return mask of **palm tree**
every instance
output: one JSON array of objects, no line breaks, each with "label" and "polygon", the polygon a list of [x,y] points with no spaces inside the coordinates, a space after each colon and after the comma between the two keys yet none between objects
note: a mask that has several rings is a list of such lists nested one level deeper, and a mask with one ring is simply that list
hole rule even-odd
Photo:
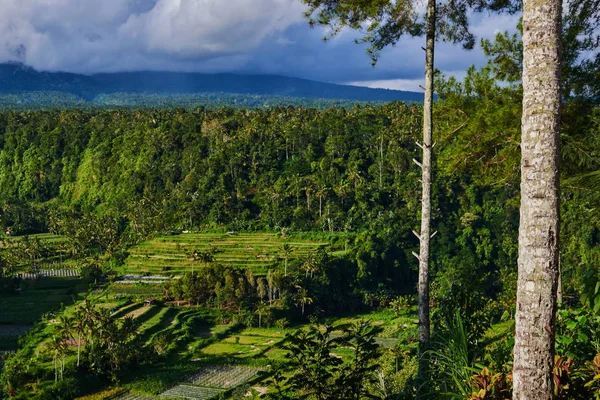
[{"label": "palm tree", "polygon": [[62,358],[61,373],[61,381],[63,377],[64,363],[65,345],[62,337],[54,335],[52,339],[48,344],[48,349],[52,352],[53,356],[53,362],[55,373],[55,382],[59,381],[58,380],[58,363]]},{"label": "palm tree", "polygon": [[272,270],[268,270],[267,273],[267,277],[266,277],[268,288],[268,293],[269,305],[271,306],[274,299],[274,279]]},{"label": "palm tree", "polygon": [[64,358],[69,346],[68,343],[72,338],[71,331],[73,319],[63,314],[58,318],[59,324],[58,328],[59,330],[62,347],[60,352],[61,360],[61,381],[63,378],[64,370],[65,366],[65,362]]},{"label": "palm tree", "polygon": [[307,211],[310,211],[311,198],[310,196],[314,189],[313,188],[313,183],[311,179],[307,177],[304,181],[304,187],[302,188],[305,192],[307,201]]},{"label": "palm tree", "polygon": [[80,360],[81,338],[82,334],[85,334],[86,329],[87,325],[84,313],[80,310],[77,310],[74,315],[72,324],[74,329],[77,334],[77,366],[80,367]]},{"label": "palm tree", "polygon": [[82,313],[86,332],[93,351],[94,345],[94,337],[96,333],[96,327],[99,314],[95,309],[89,299],[85,299],[84,303],[81,309]]},{"label": "palm tree", "polygon": [[312,279],[314,275],[314,273],[318,271],[318,264],[316,255],[312,252],[305,257],[303,264],[303,268],[305,271],[306,277],[308,280],[309,273],[311,278]]},{"label": "palm tree", "polygon": [[319,217],[322,217],[322,201],[323,197],[327,194],[328,188],[325,186],[320,186],[317,192],[316,191],[316,196],[318,196],[319,200]]},{"label": "palm tree", "polygon": [[267,304],[262,301],[256,305],[256,308],[255,313],[258,314],[259,318],[259,328],[262,327],[262,317],[263,315],[267,315],[269,312],[269,308]]},{"label": "palm tree", "polygon": [[65,340],[70,340],[72,337],[71,332],[71,328],[73,320],[69,317],[63,314],[64,315],[59,316],[58,321],[59,325],[58,326],[60,333],[61,337]]},{"label": "palm tree", "polygon": [[287,276],[287,268],[288,258],[292,251],[292,247],[287,243],[285,243],[281,248],[282,254],[283,252],[284,262],[284,276]]},{"label": "palm tree", "polygon": [[194,274],[194,270],[195,262],[200,260],[200,253],[198,249],[193,249],[195,250],[190,250],[186,252],[186,258],[190,259],[192,262],[192,275]]},{"label": "palm tree", "polygon": [[299,286],[297,286],[298,290],[297,296],[297,300],[301,307],[302,312],[302,316],[304,316],[305,312],[305,305],[309,303],[309,305],[313,303],[313,299],[309,296],[309,293],[307,289]]},{"label": "palm tree", "polygon": [[334,191],[336,194],[341,200],[341,205],[343,211],[344,208],[344,199],[349,186],[348,180],[343,179],[335,186],[334,187]]}]

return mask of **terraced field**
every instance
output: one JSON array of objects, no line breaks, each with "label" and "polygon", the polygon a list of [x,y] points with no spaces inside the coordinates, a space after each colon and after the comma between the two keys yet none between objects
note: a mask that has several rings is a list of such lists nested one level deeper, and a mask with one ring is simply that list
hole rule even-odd
[{"label": "terraced field", "polygon": [[264,274],[270,265],[282,259],[283,255],[282,246],[286,244],[292,248],[287,260],[299,258],[323,246],[327,246],[330,243],[291,238],[284,239],[275,234],[261,233],[243,233],[230,235],[215,233],[192,234],[192,233],[159,237],[145,242],[130,249],[130,254],[121,272],[127,274],[147,274],[158,275],[173,274],[178,275],[204,265],[199,261],[194,261],[188,254],[193,251],[207,252],[212,249],[214,253],[214,262],[222,264],[251,269],[258,274]]}]

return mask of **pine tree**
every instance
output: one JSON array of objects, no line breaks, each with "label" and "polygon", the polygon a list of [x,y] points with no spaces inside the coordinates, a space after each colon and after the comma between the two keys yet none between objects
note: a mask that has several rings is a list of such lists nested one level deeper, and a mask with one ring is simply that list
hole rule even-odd
[{"label": "pine tree", "polygon": [[513,4],[512,0],[500,0],[482,1],[470,0],[465,3],[461,2],[437,0],[428,0],[424,18],[416,11],[421,2],[384,0],[373,1],[355,0],[338,1],[334,0],[302,0],[310,7],[305,16],[310,17],[311,26],[317,24],[331,27],[331,35],[336,35],[345,27],[366,31],[365,36],[357,42],[370,44],[368,52],[374,65],[378,62],[381,50],[389,45],[394,45],[404,36],[425,36],[426,43],[424,112],[423,121],[423,143],[417,145],[423,150],[423,158],[421,162],[415,161],[422,170],[422,208],[420,233],[415,232],[420,242],[420,254],[413,253],[419,260],[419,339],[422,352],[427,346],[430,339],[429,294],[429,262],[431,231],[431,199],[433,132],[434,55],[436,39],[441,38],[447,41],[462,44],[465,49],[472,49],[475,43],[474,35],[469,31],[468,14],[470,10],[480,11],[487,10],[504,10],[513,11],[519,6]]}]

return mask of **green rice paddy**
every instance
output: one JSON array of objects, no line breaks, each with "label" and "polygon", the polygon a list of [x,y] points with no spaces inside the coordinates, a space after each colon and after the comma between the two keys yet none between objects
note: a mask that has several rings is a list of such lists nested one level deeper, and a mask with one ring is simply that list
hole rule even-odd
[{"label": "green rice paddy", "polygon": [[207,252],[213,250],[215,263],[250,269],[257,274],[265,274],[268,268],[275,263],[282,262],[284,255],[282,249],[284,244],[290,245],[291,250],[288,261],[300,258],[321,247],[329,247],[329,242],[295,238],[282,238],[275,234],[265,233],[241,233],[237,234],[209,233],[188,233],[184,234],[158,237],[144,242],[130,249],[128,258],[120,271],[125,274],[174,275],[180,275],[184,273],[203,266],[202,262],[193,259],[189,254],[194,251]]}]

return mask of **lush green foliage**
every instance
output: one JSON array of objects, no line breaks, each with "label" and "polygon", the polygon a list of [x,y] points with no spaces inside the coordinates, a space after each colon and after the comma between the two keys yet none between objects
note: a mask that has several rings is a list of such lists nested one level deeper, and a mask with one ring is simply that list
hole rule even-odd
[{"label": "lush green foliage", "polygon": [[[86,277],[102,284],[103,271],[146,267],[148,273],[180,274],[160,289],[158,284],[137,284],[120,290],[114,282],[106,293],[154,296],[202,305],[186,309],[120,304],[108,324],[110,340],[88,334],[78,370],[73,347],[64,354],[59,338],[65,333],[36,325],[17,356],[8,359],[3,378],[5,392],[13,394],[39,379],[42,383],[35,387],[41,398],[69,397],[88,377],[121,378],[125,366],[138,362],[141,349],[151,356],[126,382],[131,390],[155,394],[198,370],[192,357],[218,363],[230,360],[278,365],[285,358],[278,337],[290,323],[327,317],[332,322],[342,313],[375,308],[381,321],[398,316],[385,336],[400,343],[385,351],[376,348],[375,331],[362,324],[336,335],[331,327],[292,334],[286,346],[293,351],[288,367],[277,371],[272,382],[282,396],[334,397],[343,396],[411,397],[423,383],[434,398],[504,399],[511,395],[512,318],[515,300],[519,182],[520,88],[513,82],[519,71],[518,37],[504,36],[485,51],[498,58],[483,70],[470,69],[464,82],[439,77],[438,88],[433,226],[438,231],[432,246],[432,311],[436,341],[429,355],[435,361],[429,382],[414,381],[418,361],[414,354],[415,329],[409,294],[414,291],[416,261],[409,255],[418,244],[409,232],[419,226],[418,170],[410,164],[418,152],[413,140],[420,133],[421,109],[418,105],[393,104],[322,110],[289,107],[266,110],[145,110],[0,112],[0,224],[7,233],[55,232],[64,236],[59,247],[31,237],[4,242],[0,254],[3,317],[10,321],[34,321],[76,293],[60,286],[52,294],[42,281],[30,285],[14,278],[21,271],[34,269],[43,260],[79,262]],[[590,399],[599,394],[600,351],[599,218],[600,113],[593,98],[581,98],[593,85],[573,89],[564,108],[562,122],[562,191],[561,262],[564,298],[557,325],[556,393],[559,398]],[[222,241],[230,233],[260,231],[261,251],[260,269],[223,251],[216,238],[202,246],[186,238],[185,230],[212,230]],[[136,316],[137,334],[119,336],[123,325],[115,316]],[[151,264],[150,259],[170,256],[173,246],[182,269],[169,272],[167,262]],[[328,243],[299,252],[285,237]],[[15,304],[22,301],[40,304],[28,315],[17,310]],[[263,337],[243,330],[243,326],[261,326]],[[207,326],[206,312],[226,327]],[[276,326],[279,333],[268,339],[264,327]],[[29,361],[37,348],[47,349],[40,359]],[[35,296],[54,296],[50,305],[40,301]],[[133,350],[115,346],[114,340],[130,344]],[[498,77],[514,83],[498,86]],[[22,297],[15,296],[16,287],[24,289]]]},{"label": "lush green foliage", "polygon": [[[373,361],[379,357],[379,347],[373,338],[382,330],[363,321],[355,325],[341,326],[313,326],[307,330],[300,330],[287,336],[284,347],[288,352],[286,356],[287,362],[274,372],[271,379],[276,389],[267,397],[275,399],[303,398],[308,399],[346,399],[381,398],[372,392],[372,385],[376,382],[373,373],[379,367]],[[337,354],[344,347],[352,348],[351,357],[346,362]],[[341,331],[342,335],[332,336],[335,330]]]}]

